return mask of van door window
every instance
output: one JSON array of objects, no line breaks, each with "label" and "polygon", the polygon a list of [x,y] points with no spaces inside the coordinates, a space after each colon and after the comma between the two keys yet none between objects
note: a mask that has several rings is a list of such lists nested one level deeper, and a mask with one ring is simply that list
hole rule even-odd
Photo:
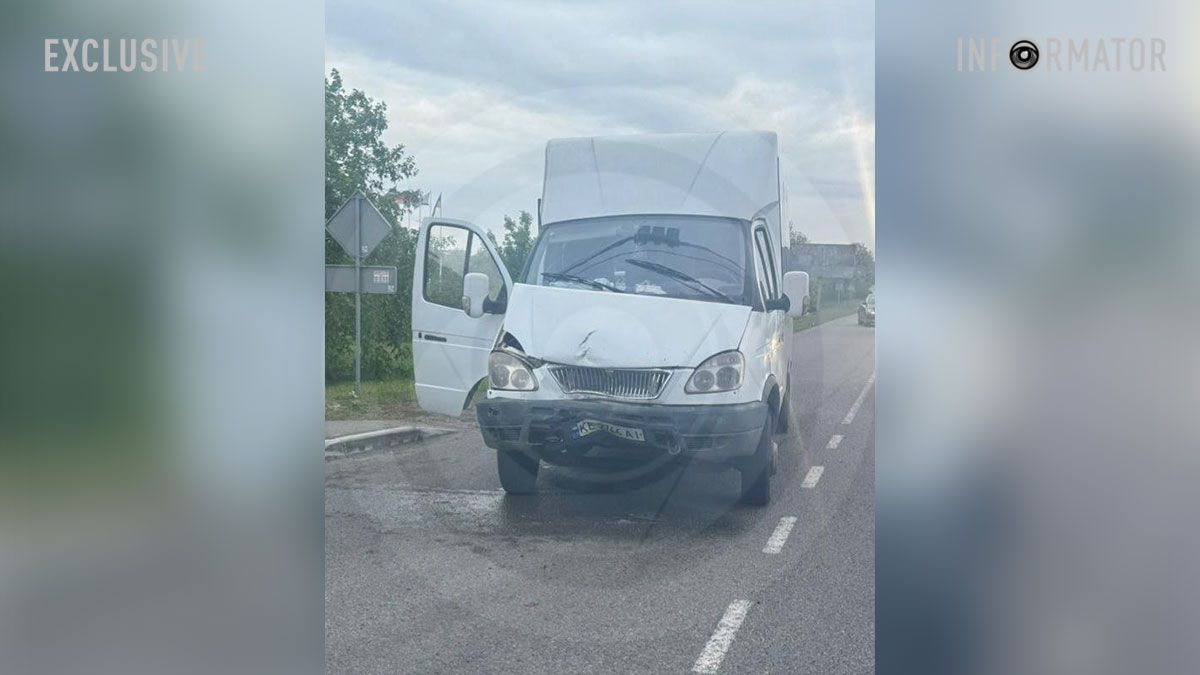
[{"label": "van door window", "polygon": [[489,279],[489,289],[488,300],[495,302],[499,297],[504,287],[503,279],[496,262],[481,239],[472,233],[470,238],[468,259],[466,273],[476,272],[485,274]]},{"label": "van door window", "polygon": [[754,235],[756,247],[756,257],[760,279],[763,286],[763,299],[774,299],[778,297],[778,285],[775,273],[775,267],[769,239],[765,228],[756,228]]},{"label": "van door window", "polygon": [[476,272],[485,274],[489,280],[489,301],[497,301],[504,287],[503,277],[494,258],[479,237],[462,227],[444,224],[433,224],[429,231],[424,270],[424,297],[429,302],[455,308],[462,308],[463,279],[467,273]]},{"label": "van door window", "polygon": [[756,244],[754,248],[754,256],[756,275],[756,282],[760,297],[763,303],[770,298],[769,290],[766,284],[766,272],[764,263],[764,259],[761,252]]},{"label": "van door window", "polygon": [[433,224],[429,230],[424,269],[423,292],[426,301],[455,308],[462,308],[463,280],[465,275],[471,234],[467,229],[455,226],[442,224]]}]

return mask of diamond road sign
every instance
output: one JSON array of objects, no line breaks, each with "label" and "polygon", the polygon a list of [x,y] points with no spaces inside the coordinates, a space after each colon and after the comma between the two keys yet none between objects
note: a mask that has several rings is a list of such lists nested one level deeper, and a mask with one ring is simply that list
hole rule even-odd
[{"label": "diamond road sign", "polygon": [[[397,271],[396,267],[380,266],[364,266],[359,268],[361,279],[361,289],[362,293],[385,294],[395,294],[397,287]],[[327,265],[325,269],[326,277],[325,292],[347,292],[352,293],[356,291],[355,280],[355,265]]]},{"label": "diamond road sign", "polygon": [[359,191],[345,203],[327,223],[327,230],[351,257],[355,258],[357,219],[361,217],[361,240],[357,257],[363,258],[376,248],[391,231],[391,227],[380,211]]}]

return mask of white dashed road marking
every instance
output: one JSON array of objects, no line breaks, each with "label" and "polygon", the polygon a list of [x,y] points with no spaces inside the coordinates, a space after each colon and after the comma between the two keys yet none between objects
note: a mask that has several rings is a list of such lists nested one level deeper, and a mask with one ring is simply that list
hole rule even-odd
[{"label": "white dashed road marking", "polygon": [[797,517],[782,517],[763,550],[763,553],[772,554],[776,554],[780,552],[797,520]]},{"label": "white dashed road marking", "polygon": [[[749,610],[751,603],[745,600],[736,600],[728,606],[715,631],[691,669],[696,673],[714,674],[719,672],[721,664]],[[794,516],[782,517],[763,549],[764,554],[777,554],[782,550],[797,520]],[[868,378],[862,390],[843,420],[844,425],[851,424],[861,407],[875,380],[874,371]],[[824,471],[824,466],[811,466],[801,484],[802,488],[811,489],[816,487]],[[836,450],[844,438],[844,435],[833,435],[826,446],[826,450]]]},{"label": "white dashed road marking", "polygon": [[868,378],[864,387],[847,414],[843,420],[843,425],[848,425],[852,423],[875,380],[875,373],[873,372]]},{"label": "white dashed road marking", "polygon": [[692,670],[696,673],[714,674],[718,672],[722,662],[750,608],[751,602],[744,600],[735,600],[728,607],[720,620],[716,629],[695,663]]}]

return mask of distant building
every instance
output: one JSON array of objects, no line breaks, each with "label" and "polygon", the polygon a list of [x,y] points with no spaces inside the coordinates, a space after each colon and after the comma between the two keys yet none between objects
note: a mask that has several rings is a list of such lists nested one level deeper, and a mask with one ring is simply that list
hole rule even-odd
[{"label": "distant building", "polygon": [[786,255],[787,269],[807,272],[812,278],[841,279],[851,280],[855,278],[856,268],[855,244],[827,244],[805,243],[792,246]]},{"label": "distant building", "polygon": [[864,271],[857,265],[856,244],[829,244],[806,243],[793,245],[785,251],[785,270],[807,272],[811,279],[811,293],[815,306],[822,306],[829,302],[843,302],[856,295],[865,295]]}]

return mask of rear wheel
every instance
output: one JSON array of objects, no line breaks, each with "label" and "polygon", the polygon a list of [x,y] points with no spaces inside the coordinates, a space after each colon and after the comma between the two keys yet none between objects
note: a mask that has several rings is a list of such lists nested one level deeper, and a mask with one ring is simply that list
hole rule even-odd
[{"label": "rear wheel", "polygon": [[772,439],[773,419],[768,416],[754,454],[739,469],[741,476],[742,503],[754,506],[766,506],[770,501],[770,481],[774,460],[774,453]]},{"label": "rear wheel", "polygon": [[527,494],[535,491],[540,464],[538,460],[519,453],[502,450],[497,450],[497,466],[501,485],[507,493],[516,494]]}]

